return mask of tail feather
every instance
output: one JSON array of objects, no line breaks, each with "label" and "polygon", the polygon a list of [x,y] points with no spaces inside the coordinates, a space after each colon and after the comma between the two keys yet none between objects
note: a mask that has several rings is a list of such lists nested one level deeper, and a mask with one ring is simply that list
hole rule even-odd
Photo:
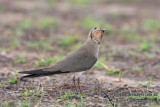
[{"label": "tail feather", "polygon": [[25,76],[24,76],[20,79],[27,78],[29,78],[27,77],[32,78],[36,77],[47,76],[57,74],[66,73],[70,73],[67,71],[68,72],[54,71],[46,71],[42,69],[38,69],[38,70],[24,71],[18,73],[26,74],[30,74]]},{"label": "tail feather", "polygon": [[[24,71],[19,72],[19,73],[26,74],[49,74],[54,72],[48,71],[44,71],[43,69],[40,69],[36,70]],[[55,72],[56,72],[56,71],[55,70]]]}]

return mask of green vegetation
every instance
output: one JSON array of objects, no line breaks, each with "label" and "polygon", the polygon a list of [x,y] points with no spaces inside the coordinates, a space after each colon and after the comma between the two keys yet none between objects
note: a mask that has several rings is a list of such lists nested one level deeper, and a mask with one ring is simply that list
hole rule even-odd
[{"label": "green vegetation", "polygon": [[138,57],[140,53],[135,50],[133,51],[134,50],[130,50],[128,51],[129,55],[133,56]]},{"label": "green vegetation", "polygon": [[35,65],[38,67],[43,66],[48,66],[52,64],[54,64],[58,61],[64,57],[64,54],[60,54],[58,55],[53,58],[49,57],[39,58],[39,59],[36,63]]},{"label": "green vegetation", "polygon": [[138,34],[136,30],[128,28],[129,27],[124,27],[120,29],[120,33],[126,37],[128,39],[134,42],[139,41],[143,38]]},{"label": "green vegetation", "polygon": [[106,53],[106,56],[110,58],[114,57],[113,52],[114,51],[110,51]]},{"label": "green vegetation", "polygon": [[10,79],[9,82],[13,84],[17,84],[18,83],[18,79],[14,77]]},{"label": "green vegetation", "polygon": [[58,98],[61,98],[59,99],[69,100],[74,98],[75,94],[74,92],[70,91],[64,93],[66,94],[64,95]]},{"label": "green vegetation", "polygon": [[15,68],[12,68],[13,71],[17,74],[18,74],[19,70]]},{"label": "green vegetation", "polygon": [[84,17],[80,22],[82,23],[80,23],[82,27],[88,30],[89,30],[95,27],[100,27],[106,29],[106,32],[109,33],[113,33],[113,27],[110,25],[105,21],[101,19],[99,19],[99,20],[95,18],[92,16],[88,16]]},{"label": "green vegetation", "polygon": [[157,96],[129,96],[130,99],[137,100],[156,100],[160,101],[160,98]]},{"label": "green vegetation", "polygon": [[122,75],[122,71],[121,70],[117,70],[119,71],[119,81],[121,82]]},{"label": "green vegetation", "polygon": [[110,68],[111,69],[106,69],[105,73],[109,75],[114,75],[118,74],[119,75],[119,79],[121,82],[122,72],[120,69]]},{"label": "green vegetation", "polygon": [[35,27],[42,29],[48,28],[51,27],[58,28],[59,26],[59,21],[57,19],[50,17],[44,17],[42,18],[41,18],[36,21],[35,22]]},{"label": "green vegetation", "polygon": [[75,45],[73,45],[72,49],[75,50],[76,50],[82,46],[83,44],[80,42],[76,43]]},{"label": "green vegetation", "polygon": [[55,7],[58,1],[59,0],[46,0],[48,1],[48,5],[52,7]]},{"label": "green vegetation", "polygon": [[4,48],[0,48],[0,52],[5,51],[5,49]]},{"label": "green vegetation", "polygon": [[75,100],[70,103],[65,104],[62,106],[67,107],[85,107],[86,106],[86,102],[84,98],[82,97],[81,96],[81,101],[80,102],[76,100]]},{"label": "green vegetation", "polygon": [[122,71],[120,69],[112,68],[111,68],[106,65],[102,63],[100,64],[106,69],[105,72],[106,74],[111,75],[117,75],[118,73],[119,77],[119,81],[121,81],[122,75]]},{"label": "green vegetation", "polygon": [[114,1],[118,2],[116,1],[120,2],[131,3],[139,1],[140,0],[112,0]]},{"label": "green vegetation", "polygon": [[11,106],[14,101],[10,100],[8,101],[4,101],[2,105],[2,107],[13,107]]},{"label": "green vegetation", "polygon": [[87,6],[93,2],[89,2],[88,0],[67,0],[67,3],[71,4],[69,5],[72,6],[74,5],[79,6]]},{"label": "green vegetation", "polygon": [[110,12],[108,15],[109,17],[114,18],[119,18],[119,14],[118,14],[114,12]]},{"label": "green vegetation", "polygon": [[23,19],[19,22],[17,26],[19,30],[20,29],[27,30],[35,28],[44,29],[46,29],[50,27],[58,28],[59,26],[59,21],[57,19],[50,17],[41,17],[43,18],[33,19],[27,18]]},{"label": "green vegetation", "polygon": [[20,36],[22,36],[24,33],[22,29],[18,28],[13,31],[13,35],[17,37]]},{"label": "green vegetation", "polygon": [[160,40],[160,36],[158,36],[158,35],[153,33],[153,34],[150,35],[150,41],[153,42],[158,42],[159,44]]},{"label": "green vegetation", "polygon": [[31,103],[32,99],[32,98],[37,97],[41,97],[39,98],[39,102],[37,102],[37,104],[34,103],[35,106],[33,107],[35,107],[39,106],[40,102],[41,102],[42,98],[45,94],[43,92],[43,87],[38,87],[38,88],[33,90],[27,89],[25,87],[25,91],[19,91],[21,92],[17,93],[17,97],[20,97],[24,99],[25,100],[17,100],[19,106],[17,107],[30,107],[32,102]]},{"label": "green vegetation", "polygon": [[73,103],[75,105],[77,106],[75,107],[85,107],[86,103],[86,100],[82,97],[84,96],[79,97],[81,98],[80,102],[79,102],[75,100]]},{"label": "green vegetation", "polygon": [[17,26],[18,26],[19,29],[23,29],[26,30],[34,28],[32,27],[33,25],[31,24],[33,24],[31,19],[25,18],[23,19],[19,22]]},{"label": "green vegetation", "polygon": [[132,70],[135,71],[144,71],[143,67],[133,67]]},{"label": "green vegetation", "polygon": [[117,2],[115,3],[119,2],[128,3],[132,3],[140,1],[141,0],[106,0],[109,2]]},{"label": "green vegetation", "polygon": [[145,55],[147,58],[152,59],[156,57],[155,54],[145,53]]},{"label": "green vegetation", "polygon": [[152,77],[150,77],[149,82],[148,80],[147,84],[142,85],[145,87],[149,87],[150,85],[153,81],[152,82]]},{"label": "green vegetation", "polygon": [[144,21],[143,26],[146,30],[148,30],[159,31],[160,29],[160,20],[156,19],[148,19]]},{"label": "green vegetation", "polygon": [[20,48],[21,44],[21,43],[20,39],[15,36],[13,36],[9,38],[10,44],[10,46],[8,47],[13,48]]},{"label": "green vegetation", "polygon": [[102,68],[104,66],[102,64],[106,65],[105,64],[107,63],[104,57],[100,57],[96,63],[95,63],[94,67],[97,68]]},{"label": "green vegetation", "polygon": [[[73,107],[71,106],[75,107],[73,106],[80,107],[84,107],[86,104],[86,99],[84,99],[82,94],[75,95],[77,94],[73,93],[75,92],[69,91],[64,93],[66,94],[58,98],[66,100],[72,100],[72,102],[70,103],[65,104],[64,106],[67,107]],[[80,98],[81,99],[80,102],[79,102],[75,100],[73,100],[75,96]]]},{"label": "green vegetation", "polygon": [[21,55],[16,57],[16,62],[19,63],[23,63],[27,62],[27,60],[24,55]]},{"label": "green vegetation", "polygon": [[52,44],[51,46],[52,42],[53,41],[47,40],[49,41],[45,40],[40,40],[38,41],[28,41],[27,46],[29,48],[34,49],[47,50],[47,51],[52,50]]},{"label": "green vegetation", "polygon": [[148,51],[151,47],[151,43],[150,45],[149,41],[145,40],[140,44],[140,51]]},{"label": "green vegetation", "polygon": [[159,103],[160,105],[160,96],[128,96],[129,99],[136,100],[153,100]]},{"label": "green vegetation", "polygon": [[21,101],[23,100],[18,100],[18,103],[19,107],[31,107],[31,100],[25,100]]},{"label": "green vegetation", "polygon": [[75,35],[71,34],[69,35],[65,35],[63,39],[58,42],[58,44],[64,46],[68,46],[72,45],[79,39],[79,35]]},{"label": "green vegetation", "polygon": [[104,68],[105,69],[105,73],[109,75],[114,75],[119,74],[119,81],[121,81],[122,73],[123,72],[119,69],[111,68],[105,64],[107,64],[107,63],[104,57],[100,57],[102,58],[99,58],[95,65],[94,66],[94,67],[99,68]]},{"label": "green vegetation", "polygon": [[25,91],[21,91],[18,93],[17,94],[18,97],[31,97],[29,98],[35,97],[41,95],[41,94],[43,90],[43,88],[39,88],[38,86],[38,89],[30,90],[25,88]]}]

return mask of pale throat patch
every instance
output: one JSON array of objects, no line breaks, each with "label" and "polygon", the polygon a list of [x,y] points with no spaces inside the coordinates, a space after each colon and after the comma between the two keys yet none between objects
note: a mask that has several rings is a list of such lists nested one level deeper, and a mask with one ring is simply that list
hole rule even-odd
[{"label": "pale throat patch", "polygon": [[94,43],[98,44],[99,45],[100,45],[100,41],[98,40],[92,35],[91,37]]}]

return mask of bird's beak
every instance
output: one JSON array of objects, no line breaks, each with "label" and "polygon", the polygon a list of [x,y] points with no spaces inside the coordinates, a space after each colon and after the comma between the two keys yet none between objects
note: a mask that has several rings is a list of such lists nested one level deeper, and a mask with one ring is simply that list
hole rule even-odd
[{"label": "bird's beak", "polygon": [[106,31],[104,30],[106,29],[102,29],[102,32]]}]

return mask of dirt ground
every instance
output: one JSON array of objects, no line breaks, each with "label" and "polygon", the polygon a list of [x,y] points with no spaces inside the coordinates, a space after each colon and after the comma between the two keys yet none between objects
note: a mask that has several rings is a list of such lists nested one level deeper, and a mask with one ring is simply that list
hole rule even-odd
[{"label": "dirt ground", "polygon": [[[3,107],[28,107],[32,106],[49,107],[61,106],[68,107],[81,107],[85,106],[90,107],[106,107],[110,106],[129,107],[153,107],[158,107],[160,104],[160,98],[159,94],[160,90],[160,19],[160,0],[98,0],[100,1],[90,0],[87,1],[83,0],[35,0],[0,0],[0,99],[0,105]],[[56,75],[49,77],[32,78],[21,81],[17,79],[23,76],[23,75],[18,74],[19,71],[37,69],[51,65],[68,53],[78,48],[86,40],[88,32],[89,32],[93,25],[102,27],[108,30],[105,34],[102,42],[99,56],[100,60],[91,70],[85,72],[81,77],[81,84],[82,94],[76,93],[72,81],[72,75]],[[147,94],[146,96],[142,94]]]}]

